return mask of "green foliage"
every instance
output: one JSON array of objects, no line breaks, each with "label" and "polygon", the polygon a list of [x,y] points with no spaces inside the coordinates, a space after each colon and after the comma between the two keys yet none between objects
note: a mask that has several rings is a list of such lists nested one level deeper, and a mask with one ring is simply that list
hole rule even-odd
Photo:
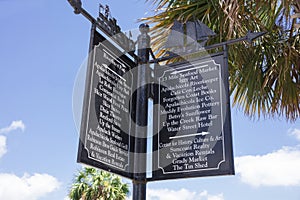
[{"label": "green foliage", "polygon": [[120,177],[111,173],[103,171],[88,167],[85,167],[75,176],[74,181],[70,190],[69,195],[70,200],[125,200],[127,195],[129,191],[127,184],[123,184]]},{"label": "green foliage", "polygon": [[184,22],[195,19],[199,19],[219,35],[210,41],[210,44],[245,36],[248,30],[256,32],[267,31],[267,35],[250,45],[245,42],[234,45],[229,48],[230,80],[231,93],[233,96],[233,103],[241,106],[246,114],[250,116],[275,116],[273,115],[285,116],[287,120],[296,120],[300,115],[300,30],[295,27],[296,21],[291,16],[296,13],[300,13],[300,2],[297,0],[287,0],[283,1],[271,0],[262,1],[254,0],[176,0],[152,0],[158,10],[156,15],[142,20],[155,25],[152,29],[154,51],[158,52],[158,56],[162,56],[164,53],[163,47],[174,21],[177,20]]}]

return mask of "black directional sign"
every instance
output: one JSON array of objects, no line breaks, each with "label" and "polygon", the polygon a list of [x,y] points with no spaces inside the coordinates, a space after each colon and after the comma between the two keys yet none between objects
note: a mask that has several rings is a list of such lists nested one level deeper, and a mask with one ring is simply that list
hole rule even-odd
[{"label": "black directional sign", "polygon": [[130,178],[132,178],[130,171],[130,142],[131,138],[129,135],[132,126],[130,118],[130,101],[132,93],[132,74],[129,70],[134,67],[135,63],[109,42],[103,38],[100,34],[95,31],[93,42],[93,50],[90,54],[86,83],[86,89],[84,102],[78,158],[78,162],[84,163],[96,167]]},{"label": "black directional sign", "polygon": [[186,62],[157,67],[155,70],[155,74],[158,84],[156,84],[154,120],[153,155],[153,176],[150,180],[159,180],[177,178],[232,174],[234,173],[233,164],[230,113],[228,87],[228,71],[224,54],[220,54],[209,57]]},{"label": "black directional sign", "polygon": [[[152,176],[146,180],[150,181],[179,178],[234,174],[231,133],[231,126],[229,96],[227,60],[225,54],[223,52],[189,61],[162,66],[157,66],[154,71],[154,104],[153,131]],[[136,124],[132,122],[130,114],[135,113],[131,104],[131,100],[135,102],[135,81],[132,72],[136,64],[125,54],[95,31],[92,38],[93,50],[90,54],[89,59],[79,145],[78,162],[83,163],[118,174],[131,179],[135,179],[134,162],[132,155],[138,151],[135,147],[135,136],[130,136],[134,131]]]}]

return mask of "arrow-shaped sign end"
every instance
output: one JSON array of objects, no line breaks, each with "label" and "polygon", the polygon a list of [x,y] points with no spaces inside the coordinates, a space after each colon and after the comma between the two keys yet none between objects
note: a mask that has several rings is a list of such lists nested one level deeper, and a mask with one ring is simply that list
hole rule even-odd
[{"label": "arrow-shaped sign end", "polygon": [[250,43],[252,43],[252,41],[266,34],[268,32],[263,31],[265,32],[253,32],[249,31],[246,36],[246,40]]}]

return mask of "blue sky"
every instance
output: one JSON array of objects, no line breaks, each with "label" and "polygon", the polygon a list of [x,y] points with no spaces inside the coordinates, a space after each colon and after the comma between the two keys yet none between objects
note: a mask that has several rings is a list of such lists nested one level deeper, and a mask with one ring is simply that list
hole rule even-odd
[{"label": "blue sky", "polygon": [[[66,196],[74,175],[82,166],[76,163],[78,135],[73,115],[72,103],[74,83],[78,72],[87,55],[89,40],[90,24],[83,16],[75,15],[67,1],[25,0],[0,0],[0,36],[0,90],[1,94],[0,103],[0,199],[9,200],[64,200]],[[148,200],[172,199],[191,200],[248,200],[252,199],[265,200],[300,199],[300,120],[290,124],[283,119],[268,119],[252,120],[244,116],[240,109],[232,108],[233,139],[236,168],[236,176],[205,177],[192,179],[154,182],[148,184]],[[123,30],[137,29],[138,25],[137,19],[142,17],[151,10],[151,5],[147,4],[142,0],[114,1],[100,1],[110,6],[113,16],[117,18]],[[83,1],[83,6],[95,16],[97,15],[98,1]]]}]

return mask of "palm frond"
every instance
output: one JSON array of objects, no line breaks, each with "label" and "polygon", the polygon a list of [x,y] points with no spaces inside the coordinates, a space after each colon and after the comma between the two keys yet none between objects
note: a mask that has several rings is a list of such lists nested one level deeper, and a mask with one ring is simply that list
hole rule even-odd
[{"label": "palm frond", "polygon": [[287,0],[283,1],[271,0],[262,1],[254,0],[245,1],[243,0],[213,0],[209,1],[203,0],[176,0],[172,1],[162,0],[155,1],[158,8],[164,7],[165,10],[143,20],[154,25],[152,29],[152,44],[156,52],[158,57],[164,54],[164,44],[169,33],[174,20],[187,21],[194,18],[199,19],[220,36],[210,41],[215,43],[244,36],[248,30],[260,32],[265,30],[269,33],[257,42],[251,47],[243,43],[232,46],[229,50],[230,78],[230,89],[233,96],[233,104],[242,107],[245,113],[250,116],[285,116],[287,120],[292,121],[300,117],[300,59],[299,44],[300,30],[295,28],[296,20],[291,18],[291,14],[300,13],[300,2],[296,0]]}]

